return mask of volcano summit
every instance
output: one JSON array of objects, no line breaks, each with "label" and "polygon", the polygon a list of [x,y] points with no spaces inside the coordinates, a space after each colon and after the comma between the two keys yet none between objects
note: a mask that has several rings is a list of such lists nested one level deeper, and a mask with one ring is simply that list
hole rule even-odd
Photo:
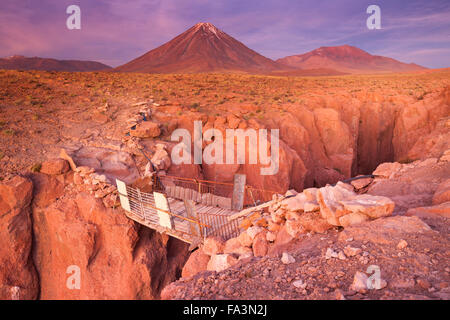
[{"label": "volcano summit", "polygon": [[210,23],[198,23],[183,33],[166,43],[123,65],[116,68],[115,71],[124,72],[178,73],[219,72],[240,72],[263,73],[272,71],[280,68],[276,62],[259,54],[219,29]]}]

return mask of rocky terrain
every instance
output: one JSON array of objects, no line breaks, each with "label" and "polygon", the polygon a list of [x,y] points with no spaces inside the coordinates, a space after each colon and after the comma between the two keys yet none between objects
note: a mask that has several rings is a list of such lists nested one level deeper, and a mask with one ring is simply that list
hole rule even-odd
[{"label": "rocky terrain", "polygon": [[[309,188],[300,193],[290,191],[283,197],[276,197],[265,212],[255,211],[248,219],[247,229],[238,236],[225,242],[218,238],[208,238],[200,249],[192,253],[182,272],[183,278],[167,286],[162,293],[162,299],[387,299],[450,299],[449,239],[450,195],[448,186],[450,170],[448,153],[440,159],[433,158],[408,164],[390,163],[381,164],[374,173],[378,178],[356,180],[350,185],[339,183],[335,186],[328,186],[319,189]],[[408,192],[408,196],[416,200],[405,205],[405,188],[402,181],[407,180],[409,186],[426,185],[421,191]],[[377,195],[380,189],[389,191],[395,202],[386,197]],[[376,271],[379,276],[378,283],[371,286],[370,278]],[[416,208],[418,201],[422,201],[423,206]],[[400,208],[394,212],[398,202]]]},{"label": "rocky terrain", "polygon": [[[448,254],[450,95],[449,69],[410,74],[362,75],[313,78],[213,74],[190,75],[171,75],[0,71],[0,237],[5,245],[0,248],[0,299],[155,299],[222,298],[376,299],[381,298],[448,299]],[[189,256],[187,244],[140,226],[127,218],[118,205],[114,179],[119,178],[132,185],[149,170],[142,151],[156,163],[161,173],[177,176],[231,182],[235,173],[246,173],[248,185],[274,193],[264,207],[247,211],[240,236],[227,241],[211,238]],[[223,132],[227,128],[280,129],[280,169],[274,176],[261,176],[258,171],[264,164],[172,164],[169,155],[176,142],[170,140],[171,133],[178,128],[193,130],[193,120],[202,120],[203,129],[215,128]],[[82,275],[81,290],[69,290],[66,285],[67,267],[78,265]],[[378,266],[381,272],[380,289],[366,288],[371,265]],[[373,178],[353,180],[351,185],[339,181],[362,174],[374,174]]]}]

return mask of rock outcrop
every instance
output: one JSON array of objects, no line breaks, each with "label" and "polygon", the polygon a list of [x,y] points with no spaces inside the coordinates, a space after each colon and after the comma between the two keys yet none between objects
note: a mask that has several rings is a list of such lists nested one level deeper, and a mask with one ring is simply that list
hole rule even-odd
[{"label": "rock outcrop", "polygon": [[158,299],[160,291],[163,287],[181,275],[181,271],[187,257],[187,244],[152,230],[142,227],[126,217],[122,209],[117,207],[117,199],[111,202],[107,201],[116,192],[114,186],[108,184],[106,177],[98,174],[88,167],[78,166],[75,171],[66,172],[69,164],[53,160],[45,167],[59,170],[44,170],[52,174],[36,173],[29,174],[27,178],[17,176],[0,184],[0,217],[1,221],[0,236],[3,245],[0,251],[0,298],[8,299]]},{"label": "rock outcrop", "polygon": [[39,295],[39,280],[31,257],[32,241],[32,226],[30,205],[32,200],[33,192],[33,185],[30,180],[16,175],[14,178],[0,183],[0,237],[1,241],[0,252],[0,300],[36,299]]}]

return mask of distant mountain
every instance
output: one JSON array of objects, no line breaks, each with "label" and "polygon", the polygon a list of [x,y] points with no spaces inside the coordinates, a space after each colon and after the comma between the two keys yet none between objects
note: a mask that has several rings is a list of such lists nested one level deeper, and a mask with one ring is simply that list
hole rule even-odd
[{"label": "distant mountain", "polygon": [[275,76],[332,76],[345,75],[350,73],[338,71],[333,69],[326,68],[310,69],[300,69],[296,68],[298,69],[273,71],[269,74]]},{"label": "distant mountain", "polygon": [[114,69],[115,71],[126,72],[176,73],[222,72],[236,72],[265,73],[283,68],[274,61],[261,55],[247,47],[242,43],[220,30],[210,23],[199,23],[189,29],[168,42],[121,66]]},{"label": "distant mountain", "polygon": [[304,54],[295,55],[282,58],[277,60],[277,62],[287,67],[306,69],[331,69],[342,72],[351,73],[374,72],[391,72],[414,71],[425,70],[426,68],[413,63],[407,64],[387,57],[372,55],[365,51],[353,46],[343,45],[344,46],[326,47],[322,47]]},{"label": "distant mountain", "polygon": [[78,71],[95,71],[106,70],[111,69],[111,67],[101,63],[93,61],[65,60],[58,60],[49,58],[31,57],[27,57],[17,55],[5,58],[0,58],[0,69],[34,70],[57,71],[69,71],[73,72]]}]

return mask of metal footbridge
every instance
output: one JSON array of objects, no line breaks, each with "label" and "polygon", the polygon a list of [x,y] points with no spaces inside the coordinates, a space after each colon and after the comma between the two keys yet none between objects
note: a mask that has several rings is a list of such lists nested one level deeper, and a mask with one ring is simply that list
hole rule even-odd
[{"label": "metal footbridge", "polygon": [[157,231],[174,237],[191,244],[191,248],[198,246],[207,236],[218,236],[226,240],[239,235],[242,230],[240,226],[245,216],[240,215],[235,218],[230,218],[242,210],[244,206],[253,205],[271,200],[274,192],[260,189],[253,188],[245,184],[246,180],[246,175],[235,175],[233,183],[227,183],[168,176],[155,176],[152,179],[150,190],[142,191],[137,187],[127,185],[122,181],[116,180],[121,205],[130,219]]}]

